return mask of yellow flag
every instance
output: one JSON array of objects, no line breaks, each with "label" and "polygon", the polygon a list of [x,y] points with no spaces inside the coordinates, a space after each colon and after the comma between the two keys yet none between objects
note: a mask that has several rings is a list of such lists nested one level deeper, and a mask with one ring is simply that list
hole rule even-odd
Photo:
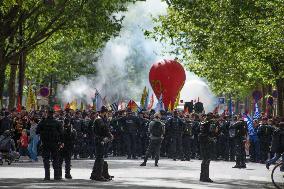
[{"label": "yellow flag", "polygon": [[142,109],[145,105],[146,98],[148,94],[147,95],[147,90],[146,86],[145,86],[143,91],[140,103],[140,107],[142,107]]},{"label": "yellow flag", "polygon": [[75,110],[77,110],[77,101],[75,100],[73,100],[70,105],[70,109]]},{"label": "yellow flag", "polygon": [[37,110],[37,96],[35,91],[33,94],[32,92],[32,103],[33,101],[32,107],[35,109],[33,110]]},{"label": "yellow flag", "polygon": [[83,111],[84,109],[84,105],[82,101],[81,100],[80,110]]},{"label": "yellow flag", "polygon": [[29,84],[27,98],[26,103],[26,107],[27,111],[32,111],[30,110],[35,109],[36,102],[35,95],[32,90],[32,86],[30,85]]},{"label": "yellow flag", "polygon": [[179,92],[175,102],[174,107],[176,109],[178,107],[180,99],[180,92]]},{"label": "yellow flag", "polygon": [[171,112],[172,111],[172,107],[171,100],[168,107],[168,111]]}]

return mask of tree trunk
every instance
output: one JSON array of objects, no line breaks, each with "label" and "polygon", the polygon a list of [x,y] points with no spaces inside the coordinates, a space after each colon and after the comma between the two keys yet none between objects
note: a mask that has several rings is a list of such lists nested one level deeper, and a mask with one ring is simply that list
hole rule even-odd
[{"label": "tree trunk", "polygon": [[262,97],[263,95],[262,100],[262,112],[265,112],[266,110],[266,98],[265,97],[267,94],[266,86],[264,85],[262,85]]},{"label": "tree trunk", "polygon": [[276,82],[276,86],[278,94],[277,107],[277,115],[281,117],[283,117],[284,115],[284,109],[283,105],[284,95],[284,80],[283,78],[281,79],[277,79]]},{"label": "tree trunk", "polygon": [[240,112],[240,107],[239,109],[240,101],[241,100],[237,99],[235,105],[235,110],[236,114],[239,114]]},{"label": "tree trunk", "polygon": [[23,51],[23,54],[22,52],[19,58],[19,65],[18,80],[19,78],[18,85],[18,98],[19,96],[18,100],[20,100],[20,104],[22,105],[23,90],[25,77],[26,60],[26,55]]},{"label": "tree trunk", "polygon": [[4,89],[6,76],[5,77],[5,73],[7,66],[7,65],[3,59],[2,60],[0,56],[0,104],[2,107],[2,102]]},{"label": "tree trunk", "polygon": [[15,102],[16,96],[15,91],[16,93],[15,89],[16,75],[17,69],[17,65],[16,63],[17,61],[13,62],[10,65],[11,70],[10,71],[10,75],[8,87],[9,101],[8,109],[11,110],[15,107]]}]

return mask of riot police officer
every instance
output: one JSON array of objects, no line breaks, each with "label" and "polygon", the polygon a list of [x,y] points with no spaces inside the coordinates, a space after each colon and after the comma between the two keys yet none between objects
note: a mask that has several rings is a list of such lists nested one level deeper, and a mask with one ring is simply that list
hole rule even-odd
[{"label": "riot police officer", "polygon": [[111,179],[112,178],[108,173],[108,167],[107,162],[104,161],[104,145],[108,142],[110,142],[113,138],[113,137],[109,129],[109,123],[107,117],[108,109],[104,106],[102,106],[100,113],[100,114],[94,123],[95,143],[96,153],[96,157],[91,175],[90,179],[92,180],[101,181],[107,181]]},{"label": "riot police officer", "polygon": [[127,159],[131,159],[131,156],[133,159],[137,159],[137,155],[136,157],[137,151],[137,142],[138,130],[140,126],[140,122],[139,118],[135,116],[133,112],[129,109],[128,111],[127,109],[127,116],[123,117],[120,119],[118,120],[122,121],[124,126],[123,129],[125,140],[125,141],[127,148],[127,155],[128,155]]},{"label": "riot police officer", "polygon": [[60,172],[59,154],[59,150],[63,148],[64,147],[64,143],[62,141],[62,135],[63,133],[62,126],[58,121],[53,118],[53,111],[49,110],[48,113],[47,117],[40,122],[37,129],[37,134],[41,134],[40,135],[42,146],[42,154],[45,172],[45,180],[50,180],[50,160],[52,160],[53,167],[54,171],[54,179],[57,180],[61,180],[62,178]]},{"label": "riot police officer", "polygon": [[172,159],[173,157],[173,160],[177,160],[175,159],[179,158],[183,159],[182,150],[182,137],[184,129],[184,125],[183,121],[179,118],[177,109],[175,110],[173,114],[173,117],[168,120],[167,123],[167,127],[166,127],[168,131],[167,132],[169,135],[171,143],[170,144],[170,153]]},{"label": "riot police officer", "polygon": [[260,124],[260,125],[257,130],[257,134],[259,138],[260,144],[260,157],[261,163],[265,163],[268,158],[269,149],[271,145],[272,136],[274,131],[273,127],[270,125],[268,125],[267,120],[269,120],[265,117],[266,118],[263,118]]},{"label": "riot police officer", "polygon": [[193,140],[192,123],[190,119],[190,116],[188,115],[185,116],[185,121],[183,137],[183,152],[185,159],[185,160],[190,161],[191,155],[191,148],[193,141]]},{"label": "riot police officer", "polygon": [[246,132],[247,126],[245,121],[243,121],[242,117],[239,117],[237,122],[235,123],[230,127],[231,131],[234,131],[234,134],[232,133],[234,136],[233,135],[235,147],[236,161],[236,165],[232,168],[246,168],[246,162],[245,164],[246,156],[245,150]]},{"label": "riot police officer", "polygon": [[200,128],[199,140],[200,142],[200,151],[202,159],[201,167],[200,180],[202,182],[213,182],[209,177],[209,167],[211,159],[210,160],[211,154],[211,150],[213,142],[213,137],[211,136],[214,136],[215,132],[211,127],[212,123],[212,114],[208,113],[210,114],[207,114],[205,121],[201,123]]},{"label": "riot police officer", "polygon": [[165,129],[164,124],[160,121],[161,117],[161,114],[158,112],[154,114],[154,119],[150,122],[149,127],[150,139],[150,143],[145,156],[144,161],[140,166],[146,166],[147,161],[148,159],[151,155],[153,152],[155,159],[155,165],[157,168],[160,154],[161,143],[163,139],[163,135],[165,134]]},{"label": "riot police officer", "polygon": [[83,133],[83,122],[80,112],[76,112],[74,117],[73,118],[71,123],[73,127],[76,131],[77,135],[77,138],[75,142],[74,157],[74,159],[77,159],[79,154],[79,157],[82,151],[83,139],[84,134]]},{"label": "riot police officer", "polygon": [[[72,177],[70,173],[71,167],[71,159],[74,148],[74,143],[76,139],[76,130],[72,128],[69,118],[64,120],[63,134],[62,141],[63,139],[64,146],[60,151],[60,156],[59,160],[60,164],[60,172],[62,172],[62,166],[64,160],[65,162],[65,178],[68,179],[72,179]],[[62,176],[62,173],[59,175]]]}]

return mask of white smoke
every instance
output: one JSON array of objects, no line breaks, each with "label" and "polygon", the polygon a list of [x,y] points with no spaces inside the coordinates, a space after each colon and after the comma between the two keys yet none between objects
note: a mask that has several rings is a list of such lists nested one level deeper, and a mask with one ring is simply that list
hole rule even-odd
[{"label": "white smoke", "polygon": [[187,80],[185,83],[180,95],[182,96],[179,98],[185,102],[190,102],[191,100],[195,101],[199,101],[198,100],[204,104],[205,113],[206,112],[210,112],[214,110],[217,105],[217,99],[213,94],[206,82],[199,78],[195,76],[188,72],[187,75]]},{"label": "white smoke", "polygon": [[[143,90],[144,86],[150,87],[148,76],[151,65],[158,60],[165,58],[175,58],[169,55],[162,57],[165,49],[165,46],[159,42],[155,42],[153,39],[145,38],[143,30],[152,29],[154,25],[152,18],[166,13],[167,6],[166,3],[158,0],[148,0],[145,2],[138,2],[134,4],[130,4],[127,12],[118,16],[125,16],[123,23],[123,28],[119,36],[110,40],[106,45],[98,61],[94,63],[97,70],[97,75],[91,78],[81,77],[75,81],[70,82],[67,86],[60,88],[59,93],[63,102],[70,102],[75,99],[81,99],[89,103],[92,102],[96,89],[101,93],[102,97],[106,97],[109,102],[132,99],[139,101]],[[181,94],[182,99],[186,101],[199,97],[205,104],[206,111],[212,110],[213,97],[211,92],[208,87],[204,87],[204,82],[201,82],[198,77],[193,77],[199,82],[190,82],[190,78],[192,78],[192,73],[187,75],[187,81]],[[189,86],[187,85],[189,81]]]},{"label": "white smoke", "polygon": [[155,42],[154,40],[145,38],[143,30],[151,29],[154,25],[152,18],[166,13],[167,4],[156,0],[149,0],[146,2],[138,2],[134,4],[130,4],[127,12],[119,16],[125,16],[123,23],[123,28],[118,37],[112,39],[107,43],[105,48],[98,61],[94,64],[97,70],[97,75],[92,78],[80,77],[78,80],[70,82],[67,86],[60,88],[61,99],[65,102],[69,102],[75,99],[87,98],[86,101],[90,102],[96,88],[104,98],[105,95],[109,101],[125,100],[130,99],[140,100],[139,99],[145,85],[149,87],[148,74],[150,67],[154,62],[162,58],[161,56],[160,58],[162,46],[159,42]]}]

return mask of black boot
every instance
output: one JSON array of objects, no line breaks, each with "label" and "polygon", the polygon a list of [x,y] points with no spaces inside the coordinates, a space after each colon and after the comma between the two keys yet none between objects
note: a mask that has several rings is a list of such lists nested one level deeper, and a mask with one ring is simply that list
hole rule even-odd
[{"label": "black boot", "polygon": [[54,172],[54,180],[62,180],[62,169],[55,169]]},{"label": "black boot", "polygon": [[146,162],[145,161],[141,164],[139,165],[141,166],[146,166]]},{"label": "black boot", "polygon": [[200,176],[200,180],[202,183],[205,179],[205,175],[204,170],[205,172],[204,167],[204,166],[205,165],[201,164],[201,169]]},{"label": "black boot", "polygon": [[103,174],[102,172],[103,177],[109,180],[111,180],[115,177],[110,175],[109,176],[108,168],[108,164],[105,160],[104,162],[103,169]]},{"label": "black boot", "polygon": [[72,177],[70,173],[65,173],[65,178],[68,179],[72,179]]},{"label": "black boot", "polygon": [[155,167],[158,167],[158,160],[155,160]]},{"label": "black boot", "polygon": [[50,180],[50,167],[49,160],[47,159],[43,159],[44,166],[45,172],[45,176],[44,180]]},{"label": "black boot", "polygon": [[45,170],[45,176],[44,180],[47,181],[51,180],[50,179],[50,174],[49,170],[47,170],[49,171]]},{"label": "black boot", "polygon": [[103,172],[104,160],[102,159],[98,159],[100,160],[96,160],[94,164],[93,170],[90,178],[91,180],[102,181],[109,181],[109,180],[103,177]]},{"label": "black boot", "polygon": [[205,179],[204,182],[207,182],[212,183],[213,182],[209,177],[209,165],[206,165],[205,168],[205,177],[204,175]]}]

